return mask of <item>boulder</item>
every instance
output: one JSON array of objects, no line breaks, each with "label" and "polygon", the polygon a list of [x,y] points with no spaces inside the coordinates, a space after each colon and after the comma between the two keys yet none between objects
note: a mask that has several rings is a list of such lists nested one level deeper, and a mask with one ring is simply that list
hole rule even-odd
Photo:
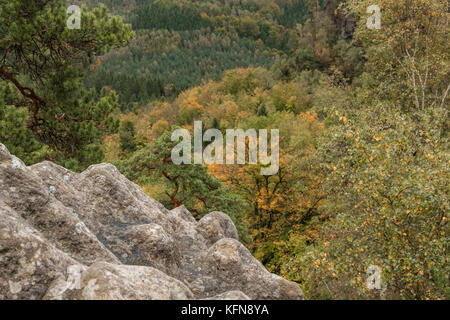
[{"label": "boulder", "polygon": [[211,212],[198,222],[184,206],[169,211],[156,201],[147,196],[140,187],[128,180],[111,164],[96,164],[79,174],[47,161],[28,167],[18,158],[10,154],[6,147],[0,143],[0,299],[303,299],[303,294],[298,285],[268,272],[238,240],[237,230],[229,216],[221,212]]},{"label": "boulder", "polygon": [[290,300],[303,299],[303,294],[299,286],[295,283],[286,280],[276,275],[269,273],[261,263],[257,261],[243,245],[234,239],[229,238],[225,238],[218,241],[203,254],[203,273],[208,275],[209,281],[209,285],[207,289],[212,294],[220,290],[232,291],[237,290],[244,292],[251,300],[279,299],[282,300]]},{"label": "boulder", "polygon": [[238,234],[237,230],[230,217],[224,213],[215,211],[210,213],[206,215],[198,222],[197,227],[198,232],[203,236],[206,241],[208,246],[212,245],[222,238],[232,238],[238,240]]},{"label": "boulder", "polygon": [[83,265],[71,257],[66,253],[58,249],[39,232],[33,228],[4,202],[0,201],[0,300],[11,299],[24,299],[28,300],[43,299],[53,282],[58,279],[66,279],[70,278],[68,270],[75,267],[83,268]]},{"label": "boulder", "polygon": [[151,267],[141,266],[117,265],[104,262],[100,262],[92,265],[81,275],[81,286],[78,297],[81,299],[94,300],[185,300],[194,298],[192,292],[180,281],[173,278],[158,270]]}]

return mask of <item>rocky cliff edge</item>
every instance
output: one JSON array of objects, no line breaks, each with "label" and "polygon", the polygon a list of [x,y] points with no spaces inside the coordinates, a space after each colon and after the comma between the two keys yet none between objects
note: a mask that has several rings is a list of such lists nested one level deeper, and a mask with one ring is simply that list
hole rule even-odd
[{"label": "rocky cliff edge", "polygon": [[10,154],[6,147],[0,143],[0,299],[166,299],[303,299],[303,294],[298,285],[268,272],[238,240],[237,230],[229,217],[221,212],[212,212],[197,222],[184,206],[170,211],[143,193],[140,187],[128,180],[111,164],[93,165],[79,175],[51,162],[44,162],[28,167],[18,158]]}]

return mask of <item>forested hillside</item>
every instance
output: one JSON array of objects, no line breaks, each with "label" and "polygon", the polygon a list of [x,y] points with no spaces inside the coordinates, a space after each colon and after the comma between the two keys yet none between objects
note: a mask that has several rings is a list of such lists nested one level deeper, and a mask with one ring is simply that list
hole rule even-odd
[{"label": "forested hillside", "polygon": [[[25,7],[35,18],[23,18],[12,5],[0,4],[0,25],[11,26],[0,30],[0,138],[10,151],[29,164],[48,159],[78,172],[102,161],[113,163],[128,178],[141,186],[146,193],[170,209],[184,205],[197,219],[214,210],[226,212],[236,225],[241,240],[267,269],[299,284],[308,299],[446,299],[450,297],[448,252],[449,240],[449,116],[450,66],[448,2],[440,0],[349,0],[345,1],[329,0],[132,0],[78,1],[83,7],[83,33],[59,31],[66,15],[63,1],[43,0]],[[262,165],[174,164],[170,159],[174,145],[170,135],[175,129],[184,128],[192,132],[195,120],[201,120],[205,129],[215,128],[225,134],[227,129],[279,129],[280,169],[274,176],[260,175]],[[383,8],[381,29],[369,29],[367,8],[374,4]],[[367,271],[375,265],[382,271],[382,286],[373,290],[366,285]],[[40,36],[38,27],[47,20],[54,37]],[[61,20],[51,18],[56,9]]]}]

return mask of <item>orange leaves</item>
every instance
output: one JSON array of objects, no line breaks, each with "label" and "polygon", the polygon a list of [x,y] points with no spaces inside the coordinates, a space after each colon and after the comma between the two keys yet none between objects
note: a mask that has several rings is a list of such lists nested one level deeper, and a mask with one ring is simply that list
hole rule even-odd
[{"label": "orange leaves", "polygon": [[192,101],[188,104],[188,108],[191,109],[192,109],[203,112],[205,109],[204,107],[197,102],[196,101]]},{"label": "orange leaves", "polygon": [[383,137],[381,136],[374,136],[373,139],[378,142],[378,141],[382,140]]},{"label": "orange leaves", "polygon": [[187,100],[183,101],[183,102],[180,107],[180,109],[178,113],[178,117],[182,124],[191,124],[196,120],[200,119],[200,118],[203,114],[205,111],[205,107],[198,103],[196,99],[192,98],[188,98]]},{"label": "orange leaves", "polygon": [[318,116],[316,112],[308,111],[307,112],[301,113],[299,114],[299,118],[303,124],[307,124],[309,129],[315,131],[320,131],[324,129],[324,124],[319,121]]}]

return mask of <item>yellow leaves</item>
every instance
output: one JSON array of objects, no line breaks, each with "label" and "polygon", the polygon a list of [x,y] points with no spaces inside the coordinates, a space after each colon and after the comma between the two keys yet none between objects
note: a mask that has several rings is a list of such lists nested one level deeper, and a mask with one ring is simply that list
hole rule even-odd
[{"label": "yellow leaves", "polygon": [[169,129],[169,123],[165,120],[161,119],[152,125],[152,134],[153,132],[156,136],[160,136],[164,131]]},{"label": "yellow leaves", "polygon": [[344,116],[342,116],[338,119],[341,121],[345,123],[349,120]]},{"label": "yellow leaves", "polygon": [[105,152],[105,159],[109,162],[117,161],[120,157],[120,151],[121,153],[119,136],[118,134],[114,134],[105,137],[103,143],[104,148]]},{"label": "yellow leaves", "polygon": [[373,139],[378,142],[378,141],[382,140],[382,136],[373,136]]}]

